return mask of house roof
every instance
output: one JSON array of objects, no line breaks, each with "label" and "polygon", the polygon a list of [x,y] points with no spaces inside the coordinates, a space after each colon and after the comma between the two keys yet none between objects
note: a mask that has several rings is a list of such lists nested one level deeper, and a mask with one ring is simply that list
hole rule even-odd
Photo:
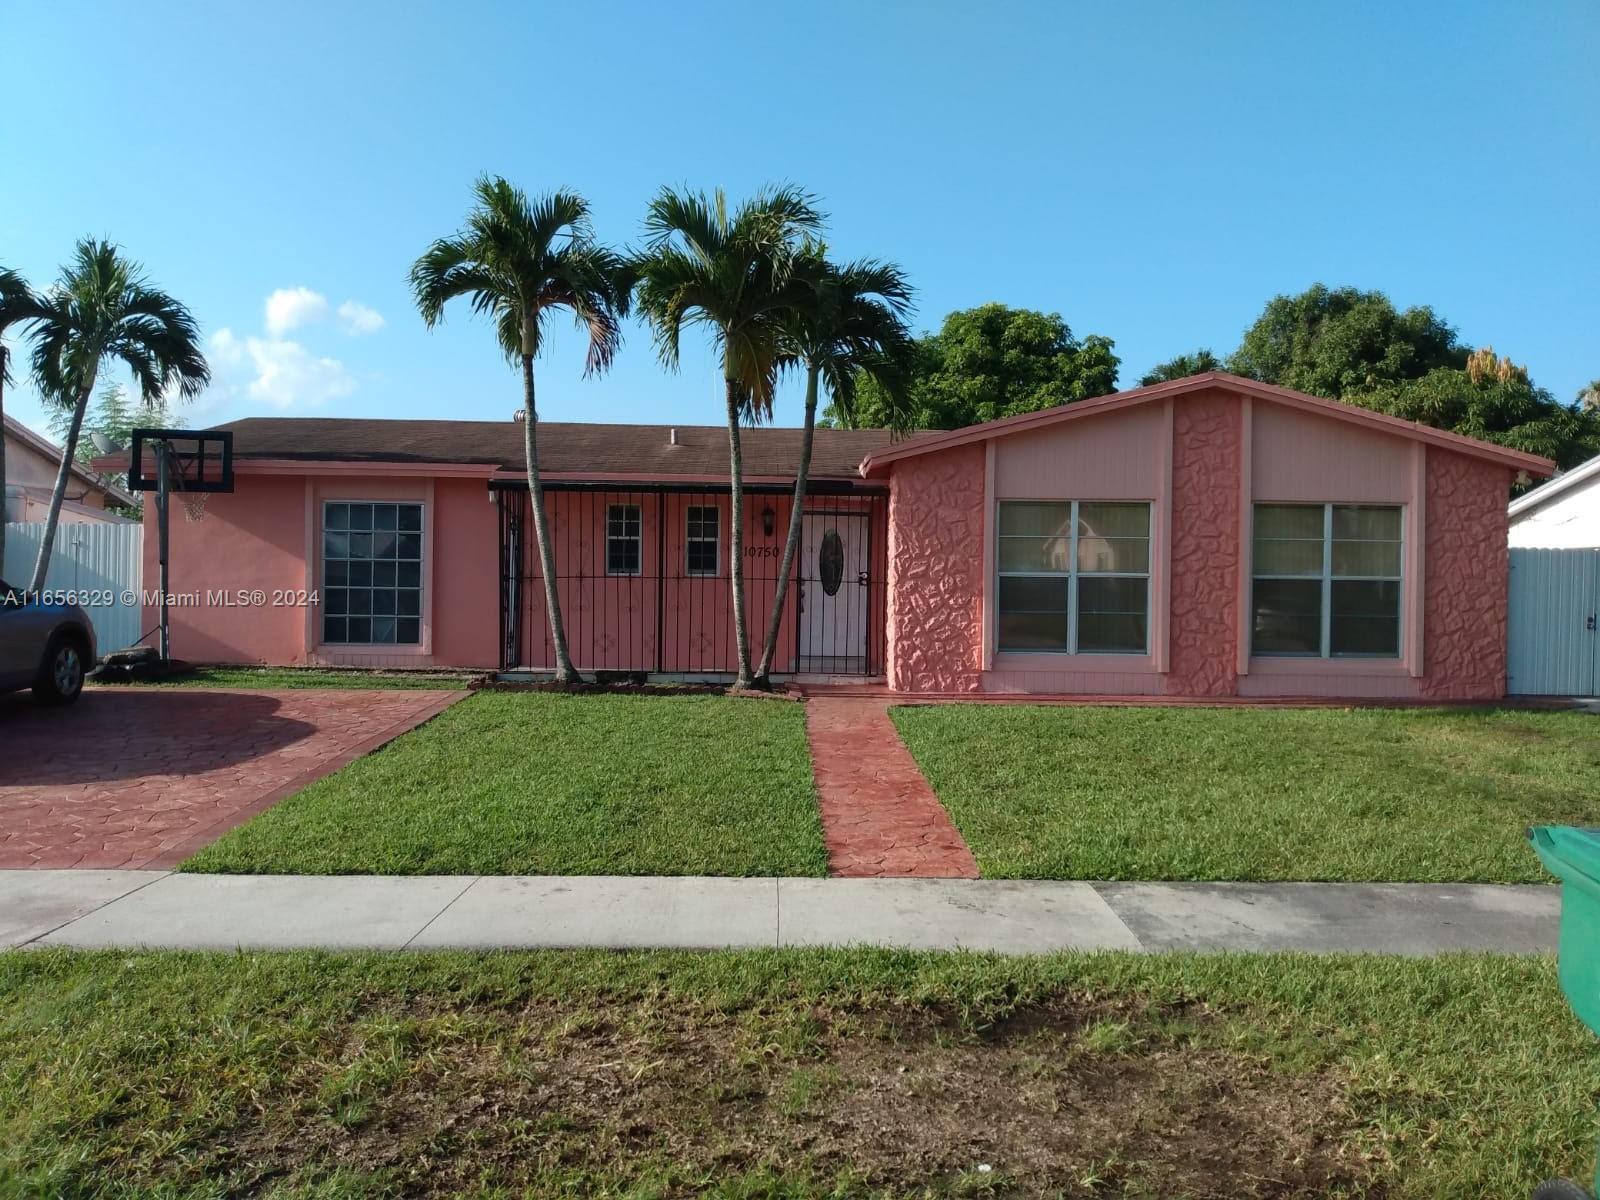
[{"label": "house roof", "polygon": [[1593,458],[1554,477],[1547,482],[1525,493],[1511,502],[1508,509],[1509,517],[1516,518],[1525,514],[1554,499],[1586,481],[1600,482],[1600,454]]},{"label": "house roof", "polygon": [[1077,420],[1150,402],[1212,388],[1224,389],[1364,426],[1379,432],[1404,437],[1542,476],[1551,474],[1556,466],[1551,460],[1382,414],[1357,406],[1302,393],[1223,372],[1206,373],[940,433],[930,434],[870,452],[860,465],[863,475],[878,472],[895,461],[948,448]]},{"label": "house roof", "polygon": [[[333,418],[247,418],[215,427],[234,432],[234,461],[263,460],[475,464],[518,473],[525,471],[522,424],[516,421],[403,420]],[[729,468],[726,427],[539,422],[538,429],[540,470],[554,475],[657,478],[723,476]],[[888,431],[816,429],[810,474],[817,478],[859,479],[857,468],[864,456],[891,444]],[[798,465],[802,430],[790,428],[755,427],[741,431],[745,475],[793,477]]]},{"label": "house roof", "polygon": [[[3,418],[3,436],[28,447],[48,460],[59,465],[63,449],[32,430],[13,417],[8,415]],[[72,466],[72,476],[95,491],[102,493],[111,501],[120,506],[133,508],[138,503],[132,495],[123,489],[103,480],[91,470],[76,462]]]}]

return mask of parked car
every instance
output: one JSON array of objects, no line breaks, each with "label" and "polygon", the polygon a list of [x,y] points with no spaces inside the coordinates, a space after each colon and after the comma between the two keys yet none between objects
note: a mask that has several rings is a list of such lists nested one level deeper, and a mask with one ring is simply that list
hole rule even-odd
[{"label": "parked car", "polygon": [[59,705],[74,702],[82,691],[85,675],[97,662],[94,632],[88,615],[76,604],[46,602],[51,597],[31,598],[0,580],[0,692],[31,688],[35,699],[42,704]]}]

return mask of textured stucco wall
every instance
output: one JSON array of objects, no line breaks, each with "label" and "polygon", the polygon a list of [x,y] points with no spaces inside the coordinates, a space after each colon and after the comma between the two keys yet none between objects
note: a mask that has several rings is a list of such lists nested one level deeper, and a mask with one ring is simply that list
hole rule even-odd
[{"label": "textured stucco wall", "polygon": [[906,460],[896,465],[892,475],[889,525],[888,682],[896,690],[928,692],[967,692],[979,690],[981,679],[981,610],[984,527],[984,447],[977,443]]},{"label": "textured stucco wall", "polygon": [[1422,697],[1441,700],[1498,699],[1505,693],[1509,562],[1507,505],[1511,480],[1509,468],[1431,447],[1427,453],[1425,588]]},{"label": "textured stucco wall", "polygon": [[1240,473],[1242,469],[1241,409],[1237,397],[1221,393],[1203,392],[1177,398],[1173,416],[1172,503],[1172,542],[1170,596],[1170,667],[1164,690],[1170,696],[1231,696],[1237,692],[1236,658],[1238,593]]}]

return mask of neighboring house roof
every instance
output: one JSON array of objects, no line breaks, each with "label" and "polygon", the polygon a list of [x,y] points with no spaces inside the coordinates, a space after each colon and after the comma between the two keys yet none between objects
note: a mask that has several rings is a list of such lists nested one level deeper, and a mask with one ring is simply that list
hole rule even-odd
[{"label": "neighboring house roof", "polygon": [[1551,460],[1382,414],[1350,404],[1313,396],[1223,372],[1206,373],[940,433],[932,433],[869,453],[860,465],[863,475],[880,470],[894,461],[987,439],[1094,416],[1161,399],[1217,387],[1334,418],[1486,460],[1541,476],[1550,474],[1556,467]]},{"label": "neighboring house roof", "polygon": [[[62,454],[61,448],[12,417],[8,415],[3,420],[3,436],[9,442],[13,441],[22,444],[36,453],[59,466]],[[123,489],[104,481],[92,471],[75,461],[72,468],[73,477],[93,490],[104,495],[110,503],[125,507],[134,507],[138,503],[132,495]]]},{"label": "neighboring house roof", "polygon": [[[519,473],[525,470],[522,423],[513,421],[401,420],[328,418],[247,418],[215,427],[234,432],[234,461],[262,459],[314,462],[362,462],[479,464]],[[540,470],[554,475],[647,477],[652,478],[722,476],[729,470],[726,427],[541,422],[537,425]],[[857,467],[863,456],[890,444],[890,433],[882,430],[846,430],[816,429],[810,474],[818,478],[858,478]],[[802,430],[752,426],[741,431],[745,475],[793,477],[798,465]]]},{"label": "neighboring house roof", "polygon": [[1508,509],[1509,516],[1513,519],[1527,515],[1539,507],[1587,481],[1600,482],[1600,455],[1589,460],[1558,475],[1547,482],[1525,493],[1511,502]]}]

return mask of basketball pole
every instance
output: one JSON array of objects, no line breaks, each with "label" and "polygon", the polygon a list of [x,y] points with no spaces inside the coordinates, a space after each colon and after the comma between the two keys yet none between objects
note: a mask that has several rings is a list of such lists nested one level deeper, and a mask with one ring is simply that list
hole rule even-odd
[{"label": "basketball pole", "polygon": [[170,661],[169,597],[169,566],[168,541],[169,492],[168,443],[163,439],[156,442],[157,474],[156,504],[157,508],[159,580],[160,592],[159,652],[161,661]]}]

